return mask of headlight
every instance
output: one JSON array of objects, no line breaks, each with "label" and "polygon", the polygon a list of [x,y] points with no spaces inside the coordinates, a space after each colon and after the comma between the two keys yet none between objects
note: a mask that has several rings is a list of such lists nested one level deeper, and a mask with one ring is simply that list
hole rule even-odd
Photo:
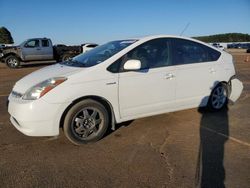
[{"label": "headlight", "polygon": [[28,90],[26,92],[23,96],[23,99],[26,100],[35,100],[40,98],[50,91],[51,90],[60,84],[67,80],[67,78],[63,77],[57,77],[55,78],[51,78],[44,81],[32,87]]}]

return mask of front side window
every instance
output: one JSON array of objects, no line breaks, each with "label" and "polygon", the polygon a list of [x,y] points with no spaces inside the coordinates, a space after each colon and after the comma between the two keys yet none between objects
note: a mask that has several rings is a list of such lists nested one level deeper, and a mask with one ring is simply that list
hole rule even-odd
[{"label": "front side window", "polygon": [[141,70],[154,68],[170,66],[172,65],[171,52],[171,45],[170,40],[165,38],[160,38],[162,39],[156,39],[146,42],[135,48],[126,54],[108,67],[107,70],[113,73],[122,72],[126,72],[123,68],[123,67],[126,62],[127,61],[133,59],[142,61],[141,62]]},{"label": "front side window", "polygon": [[169,40],[165,39],[156,39],[147,42],[141,45],[128,53],[125,58],[126,58],[126,60],[134,59],[142,61],[141,62],[141,69],[155,68],[160,67],[164,67],[170,65],[171,65],[170,56],[170,44]]},{"label": "front side window", "polygon": [[115,41],[107,43],[103,45],[97,47],[91,50],[77,56],[72,59],[72,60],[63,62],[60,64],[64,64],[69,66],[84,67],[89,67],[94,66],[103,62],[114,55],[127,47],[137,41],[135,40],[118,40],[120,41]]},{"label": "front side window", "polygon": [[32,40],[28,41],[25,45],[25,47],[31,47],[29,48],[35,47],[39,47],[39,40]]},{"label": "front side window", "polygon": [[[171,61],[170,50],[170,40],[162,38],[160,39],[155,39],[144,43],[129,52],[117,61],[111,65],[108,69],[111,72],[124,72],[123,67],[126,62],[127,61],[132,59],[139,60],[140,60],[141,64],[141,70],[155,68],[168,66],[172,65]],[[119,70],[116,69],[119,68]]]}]

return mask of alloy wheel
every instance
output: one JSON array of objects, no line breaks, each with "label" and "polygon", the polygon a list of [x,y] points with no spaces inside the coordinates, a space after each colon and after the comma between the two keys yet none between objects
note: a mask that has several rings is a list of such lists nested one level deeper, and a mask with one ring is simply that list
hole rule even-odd
[{"label": "alloy wheel", "polygon": [[92,107],[88,107],[88,108],[81,109],[80,111],[76,113],[76,114],[73,118],[71,124],[71,126],[73,134],[81,140],[84,140],[89,139],[93,137],[99,133],[103,125],[103,118],[104,118],[101,112],[96,108]]},{"label": "alloy wheel", "polygon": [[223,86],[222,84],[221,86],[219,86],[216,88],[215,89],[212,94],[212,98],[211,99],[212,105],[215,109],[219,109],[223,107],[226,101],[227,97],[227,93],[224,87]]}]

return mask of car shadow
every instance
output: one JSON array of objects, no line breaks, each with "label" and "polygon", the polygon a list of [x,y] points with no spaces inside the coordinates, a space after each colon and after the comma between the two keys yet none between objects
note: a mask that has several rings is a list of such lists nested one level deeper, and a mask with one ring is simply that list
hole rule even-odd
[{"label": "car shadow", "polygon": [[229,132],[228,111],[228,107],[226,107],[218,112],[211,112],[204,108],[199,108],[198,112],[202,114],[200,125],[200,145],[199,149],[196,170],[196,186],[203,188],[224,188],[225,186],[224,182],[226,173],[223,162],[224,162],[224,146],[227,140],[228,140]]},{"label": "car shadow", "polygon": [[[116,132],[116,131],[122,127],[126,127],[130,125],[134,120],[128,120],[130,121],[126,121],[121,123],[117,123],[115,126],[115,130],[113,130],[110,128],[108,129],[104,136],[105,137]],[[119,137],[119,134],[116,134],[114,135]]]}]

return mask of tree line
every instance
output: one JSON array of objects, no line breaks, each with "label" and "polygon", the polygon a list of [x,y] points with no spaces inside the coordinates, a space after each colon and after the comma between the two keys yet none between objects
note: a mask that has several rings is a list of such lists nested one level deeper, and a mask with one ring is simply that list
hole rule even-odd
[{"label": "tree line", "polygon": [[250,36],[249,34],[237,33],[226,33],[224,34],[218,34],[214,35],[204,36],[192,37],[194,38],[202,41],[207,43],[220,42],[250,42]]}]

